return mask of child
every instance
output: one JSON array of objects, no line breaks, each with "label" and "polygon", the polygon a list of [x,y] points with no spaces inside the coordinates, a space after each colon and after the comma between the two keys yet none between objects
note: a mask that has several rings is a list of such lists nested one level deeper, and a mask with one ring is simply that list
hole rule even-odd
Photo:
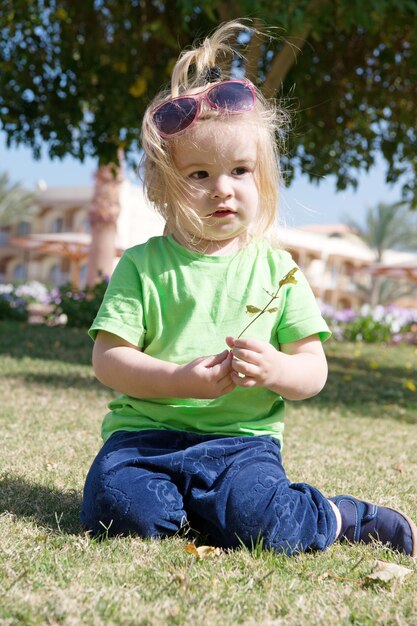
[{"label": "child", "polygon": [[[116,268],[90,334],[94,338],[93,365],[99,381],[123,394],[111,402],[101,430],[105,442],[86,478],[81,521],[94,534],[132,534],[147,538],[172,535],[189,525],[205,535],[210,543],[228,548],[263,540],[263,547],[290,554],[308,550],[324,550],[337,539],[370,542],[375,538],[408,555],[416,555],[417,529],[411,520],[397,511],[364,502],[347,495],[328,499],[311,485],[290,483],[281,464],[284,399],[299,400],[316,395],[326,382],[327,368],[322,342],[330,335],[307,282],[288,254],[271,244],[271,233],[275,224],[279,175],[276,142],[286,118],[246,80],[230,79],[223,65],[233,52],[226,42],[243,26],[237,21],[222,26],[200,46],[181,55],[173,71],[170,92],[162,93],[149,107],[143,120],[142,137],[145,154],[144,180],[148,196],[166,220],[166,234],[127,250]],[[259,312],[249,328],[248,310]]]}]

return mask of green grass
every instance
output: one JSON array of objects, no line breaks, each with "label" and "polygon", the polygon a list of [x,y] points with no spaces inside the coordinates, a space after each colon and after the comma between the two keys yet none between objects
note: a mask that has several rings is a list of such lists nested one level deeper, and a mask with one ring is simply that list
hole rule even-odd
[{"label": "green grass", "polygon": [[[417,562],[381,547],[334,545],[327,552],[288,558],[258,549],[231,551],[200,561],[186,552],[187,537],[158,541],[143,541],[132,537],[94,542],[85,535],[78,519],[84,477],[100,445],[100,423],[112,393],[94,380],[90,364],[91,343],[84,331],[61,328],[34,327],[4,322],[0,323],[1,419],[0,498],[0,624],[29,626],[49,624],[80,625],[253,625],[412,625],[417,623]],[[328,343],[330,374],[327,387],[318,398],[288,406],[284,458],[290,479],[311,481],[327,494],[352,493],[400,508],[417,518],[417,391],[417,352],[415,346],[386,347]],[[376,559],[402,564],[413,571],[406,578],[388,583],[367,584],[366,577],[372,570]]]}]

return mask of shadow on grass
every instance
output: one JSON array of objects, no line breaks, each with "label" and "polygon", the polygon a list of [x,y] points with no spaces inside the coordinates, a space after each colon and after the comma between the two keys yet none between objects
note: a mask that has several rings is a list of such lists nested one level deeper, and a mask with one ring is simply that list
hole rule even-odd
[{"label": "shadow on grass", "polygon": [[[340,415],[354,415],[381,418],[389,418],[410,423],[417,423],[417,413],[416,409],[417,393],[407,386],[407,378],[415,385],[417,366],[414,346],[402,346],[390,347],[373,344],[369,345],[334,343],[326,348],[329,364],[329,376],[325,389],[315,398],[308,401],[328,409],[340,410]],[[91,365],[92,342],[87,334],[87,330],[66,327],[58,328],[43,326],[30,326],[24,323],[1,321],[0,326],[0,354],[6,354],[17,359],[28,357],[45,361],[51,360],[80,365]],[[26,384],[37,384],[64,389],[105,389],[91,376],[72,371],[65,373],[54,371],[52,364],[49,372],[27,371],[32,369],[31,363],[29,368],[22,368],[19,375]],[[404,367],[407,360],[413,366],[411,370]]]},{"label": "shadow on grass", "polygon": [[403,366],[385,363],[370,365],[369,358],[354,358],[332,355],[328,357],[329,367],[329,373],[328,380],[324,389],[312,402],[328,407],[336,406],[347,408],[350,414],[361,415],[367,417],[390,418],[411,423],[417,423],[417,413],[416,409],[417,393],[411,389],[407,388],[407,380],[416,376],[413,372],[408,372]]},{"label": "shadow on grass", "polygon": [[43,325],[30,325],[21,322],[7,321],[0,321],[0,354],[5,354],[18,359],[26,357],[44,360],[58,360],[81,365],[90,365],[93,342],[87,335],[87,329],[83,329],[64,327],[50,327]]},{"label": "shadow on grass", "polygon": [[28,385],[44,385],[48,387],[63,389],[68,389],[73,388],[78,391],[82,389],[100,391],[110,391],[96,379],[93,374],[87,375],[78,374],[74,372],[64,373],[48,373],[22,372],[18,374],[14,373],[9,376],[7,374],[2,376],[3,379],[11,378],[21,380]]},{"label": "shadow on grass", "polygon": [[61,534],[83,534],[84,530],[79,519],[82,501],[81,494],[75,491],[60,491],[53,487],[28,483],[24,478],[16,476],[7,476],[0,479],[0,513],[8,512],[20,518],[25,518],[50,531]]}]

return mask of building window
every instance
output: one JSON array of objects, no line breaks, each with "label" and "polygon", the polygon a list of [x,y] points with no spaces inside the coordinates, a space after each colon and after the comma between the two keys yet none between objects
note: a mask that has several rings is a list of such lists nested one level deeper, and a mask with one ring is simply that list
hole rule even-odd
[{"label": "building window", "polygon": [[17,228],[17,236],[25,236],[30,234],[31,226],[29,222],[25,221],[22,221],[18,223]]},{"label": "building window", "polygon": [[89,233],[91,232],[91,227],[90,220],[88,216],[87,216],[83,219],[82,224],[82,232]]},{"label": "building window", "polygon": [[48,280],[53,286],[58,287],[65,283],[66,280],[64,275],[59,264],[54,264],[50,269],[48,277]]},{"label": "building window", "polygon": [[51,232],[54,233],[59,233],[63,232],[63,228],[64,224],[63,218],[59,217],[60,218],[55,218],[51,226]]},{"label": "building window", "polygon": [[0,229],[0,245],[6,245],[8,241],[9,237],[9,232],[5,228],[1,228],[3,229]]},{"label": "building window", "polygon": [[26,266],[22,264],[18,264],[14,269],[13,274],[13,280],[17,282],[24,282],[27,278],[27,270]]},{"label": "building window", "polygon": [[86,285],[87,278],[88,266],[85,264],[80,267],[79,276],[79,287],[83,289]]}]

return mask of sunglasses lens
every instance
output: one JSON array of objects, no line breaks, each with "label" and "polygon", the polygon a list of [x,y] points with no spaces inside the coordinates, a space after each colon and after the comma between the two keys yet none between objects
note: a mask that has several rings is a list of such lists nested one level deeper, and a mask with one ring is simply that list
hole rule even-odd
[{"label": "sunglasses lens", "polygon": [[176,98],[165,102],[154,110],[152,115],[154,123],[161,135],[167,137],[180,133],[189,127],[196,120],[200,99],[207,100],[213,108],[227,112],[238,113],[252,110],[255,105],[256,97],[254,92],[250,85],[244,82],[230,80],[220,83],[198,94]]},{"label": "sunglasses lens", "polygon": [[173,101],[167,102],[159,107],[153,114],[153,121],[159,132],[165,135],[173,135],[186,129],[195,119],[197,108],[197,103],[195,99],[183,97]]},{"label": "sunglasses lens", "polygon": [[243,83],[233,82],[226,82],[212,88],[211,88],[207,96],[212,104],[218,108],[233,112],[242,112],[252,110],[255,103],[255,97],[249,86]]}]

